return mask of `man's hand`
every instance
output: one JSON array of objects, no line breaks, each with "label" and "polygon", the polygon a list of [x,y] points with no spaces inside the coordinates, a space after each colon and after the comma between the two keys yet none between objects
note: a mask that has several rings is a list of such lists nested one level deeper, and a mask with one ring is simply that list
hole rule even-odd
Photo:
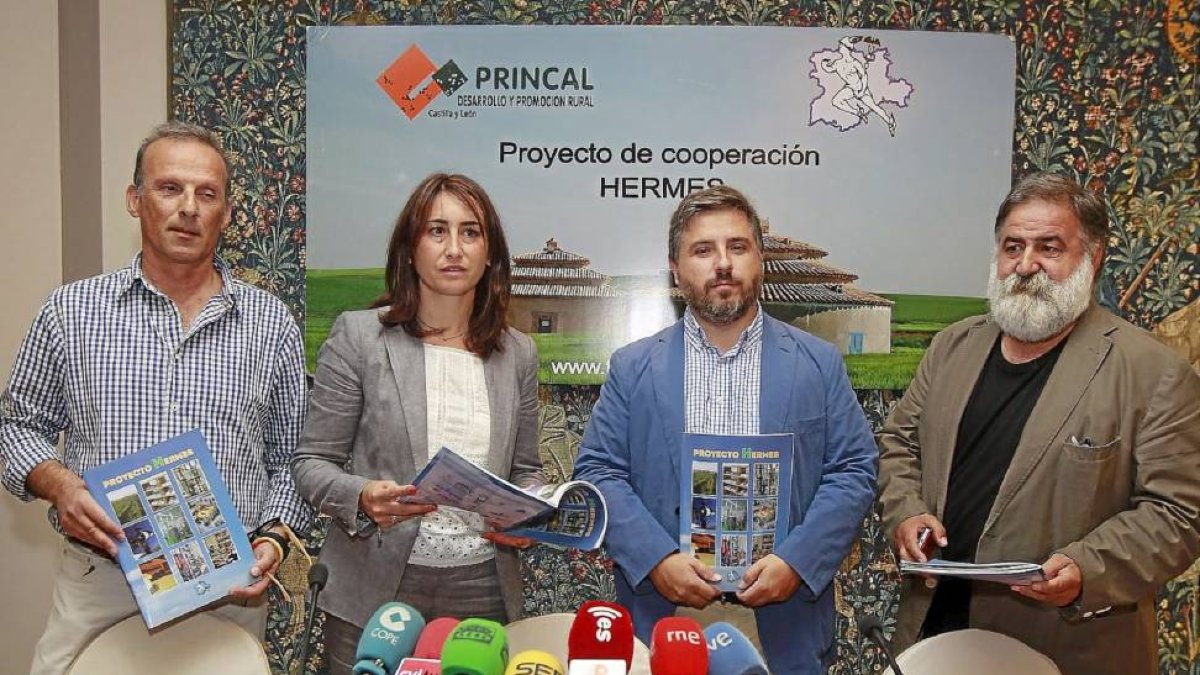
[{"label": "man's hand", "polygon": [[1027,586],[1012,586],[1011,589],[1021,595],[1056,607],[1064,607],[1075,601],[1082,591],[1082,574],[1075,562],[1065,555],[1054,553],[1042,566],[1043,572],[1047,580]]},{"label": "man's hand", "polygon": [[400,485],[390,480],[369,481],[364,487],[360,495],[359,504],[361,510],[381,528],[386,529],[409,519],[420,517],[435,510],[437,506],[433,504],[421,504],[401,502],[397,499],[415,494],[416,488],[411,485]]},{"label": "man's hand", "polygon": [[800,576],[781,558],[774,554],[769,554],[755,563],[747,570],[739,584],[739,590],[736,595],[743,604],[749,607],[757,607],[789,599],[799,588],[802,582]]},{"label": "man's hand", "polygon": [[715,584],[720,581],[720,575],[691,556],[677,552],[664,557],[649,573],[650,580],[659,593],[674,604],[702,609],[710,604],[720,596],[720,592]]},{"label": "man's hand", "polygon": [[65,534],[104,551],[111,557],[115,558],[118,550],[117,542],[125,539],[123,529],[110,518],[100,505],[91,497],[82,478],[57,461],[52,460],[39,463],[27,476],[26,484],[30,492],[54,505],[58,513],[61,527]]},{"label": "man's hand", "polygon": [[259,539],[256,546],[252,544],[255,561],[250,571],[252,576],[258,580],[249,586],[232,588],[229,592],[229,596],[240,599],[253,598],[262,594],[271,583],[269,575],[273,575],[281,562],[278,550],[275,545],[268,540]]},{"label": "man's hand", "polygon": [[[920,562],[927,562],[927,554],[932,552],[934,547],[929,542],[936,542],[936,547],[943,548],[948,544],[945,527],[935,516],[929,513],[923,513],[908,518],[901,522],[893,536],[893,543],[901,560]],[[920,534],[925,528],[931,531],[924,550],[918,543]]]}]

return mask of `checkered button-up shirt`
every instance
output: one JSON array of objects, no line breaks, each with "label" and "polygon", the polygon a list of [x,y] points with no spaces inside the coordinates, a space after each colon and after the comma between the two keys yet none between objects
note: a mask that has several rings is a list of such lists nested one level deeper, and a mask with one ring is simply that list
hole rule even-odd
[{"label": "checkered button-up shirt", "polygon": [[[307,408],[301,333],[285,306],[274,296],[234,279],[220,259],[214,262],[224,284],[185,331],[178,307],[142,274],[140,253],[127,268],[59,287],[41,308],[18,353],[8,385],[0,399],[0,456],[4,488],[25,501],[34,499],[25,486],[29,473],[41,462],[57,459],[77,474],[198,427],[202,430],[244,526],[249,530],[276,516],[301,532],[310,523],[311,510],[297,495],[289,468]],[[66,436],[62,455],[55,446],[60,433]],[[57,529],[57,514],[51,508],[50,519]]]},{"label": "checkered button-up shirt", "polygon": [[761,363],[763,335],[763,311],[760,304],[754,321],[746,328],[732,348],[722,354],[709,341],[689,307],[684,313],[685,354],[685,391],[686,429],[690,433],[737,435],[759,434]]}]

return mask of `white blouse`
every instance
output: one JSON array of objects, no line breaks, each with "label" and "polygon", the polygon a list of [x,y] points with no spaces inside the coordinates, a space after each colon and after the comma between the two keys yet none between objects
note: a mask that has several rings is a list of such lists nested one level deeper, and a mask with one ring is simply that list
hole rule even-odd
[{"label": "white blouse", "polygon": [[[477,466],[487,469],[491,427],[489,401],[483,362],[476,354],[463,350],[424,344],[426,383],[428,442],[429,456],[419,459],[423,467],[441,447],[449,448]],[[435,512],[422,517],[418,534],[409,562],[417,565],[444,568],[476,564],[495,558],[495,545],[480,537],[479,533],[487,529],[482,516],[453,507],[439,506]]]}]

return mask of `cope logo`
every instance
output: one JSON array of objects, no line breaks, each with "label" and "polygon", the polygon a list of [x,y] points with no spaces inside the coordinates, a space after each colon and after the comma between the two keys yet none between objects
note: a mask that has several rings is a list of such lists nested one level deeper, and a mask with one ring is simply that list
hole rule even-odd
[{"label": "cope logo", "polygon": [[596,640],[600,642],[610,642],[612,638],[611,628],[614,620],[622,616],[621,612],[610,607],[602,606],[594,606],[587,609],[588,613],[596,620]]},{"label": "cope logo", "polygon": [[413,617],[407,608],[402,606],[398,606],[389,609],[380,615],[379,620],[380,624],[389,631],[402,632],[406,629],[407,622],[412,621]]},{"label": "cope logo", "polygon": [[466,83],[466,76],[452,59],[438,68],[416,44],[412,44],[403,54],[378,76],[376,82],[411,121],[417,116],[435,99],[442,94],[451,95]]}]

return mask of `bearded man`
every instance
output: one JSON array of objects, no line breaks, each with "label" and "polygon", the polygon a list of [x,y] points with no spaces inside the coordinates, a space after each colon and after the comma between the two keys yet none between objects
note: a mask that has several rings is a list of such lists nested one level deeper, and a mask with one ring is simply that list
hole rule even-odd
[{"label": "bearded man", "polygon": [[[909,388],[880,433],[880,481],[883,524],[901,559],[923,561],[935,553],[943,559],[980,562],[1029,561],[1041,563],[1046,580],[1029,586],[905,578],[895,641],[900,649],[921,638],[968,627],[998,631],[1018,639],[1052,658],[1065,675],[1152,675],[1158,672],[1154,602],[1157,589],[1196,559],[1200,543],[1200,380],[1186,362],[1141,330],[1103,310],[1091,300],[1109,236],[1105,204],[1068,178],[1042,173],[1022,180],[1003,201],[995,222],[996,253],[989,284],[990,314],[956,323],[935,337]],[[931,531],[924,548],[918,541],[923,530]]]},{"label": "bearded man", "polygon": [[[763,281],[763,236],[757,212],[743,194],[727,186],[716,186],[685,197],[672,215],[668,241],[668,261],[676,284],[687,305],[683,319],[661,332],[620,349],[612,356],[608,377],[593,411],[575,464],[575,477],[593,482],[606,497],[610,521],[605,546],[619,569],[614,579],[619,602],[631,610],[637,636],[649,644],[655,623],[684,606],[703,622],[730,621],[760,645],[773,673],[823,675],[833,656],[834,614],[832,577],[853,543],[874,495],[876,452],[865,417],[849,384],[842,358],[835,347],[765,314],[758,301]],[[735,435],[792,433],[796,442],[790,513],[791,530],[772,552],[750,566],[740,582],[741,590],[722,599],[714,570],[679,551],[680,467],[684,432]]]}]

